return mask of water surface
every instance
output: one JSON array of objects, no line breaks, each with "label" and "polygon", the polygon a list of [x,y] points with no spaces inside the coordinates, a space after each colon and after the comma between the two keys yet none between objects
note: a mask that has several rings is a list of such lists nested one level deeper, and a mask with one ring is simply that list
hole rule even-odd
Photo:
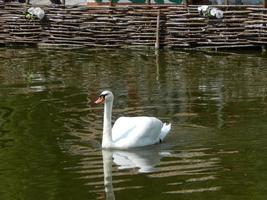
[{"label": "water surface", "polygon": [[[258,52],[232,53],[208,53],[169,51],[158,52],[139,50],[48,51],[32,49],[11,49],[1,48],[0,54],[0,199],[17,200],[32,200],[105,199],[152,200],[187,199],[245,199],[262,200],[267,198],[267,113],[267,56]],[[113,119],[123,116],[155,116],[164,121],[172,123],[172,131],[164,143],[145,148],[128,151],[101,151],[102,123],[103,106],[95,106],[93,102],[102,89],[111,89],[115,96]]]}]

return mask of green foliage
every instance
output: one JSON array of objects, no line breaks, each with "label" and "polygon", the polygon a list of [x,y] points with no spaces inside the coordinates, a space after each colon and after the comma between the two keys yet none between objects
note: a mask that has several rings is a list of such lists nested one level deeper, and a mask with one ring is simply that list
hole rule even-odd
[{"label": "green foliage", "polygon": [[30,20],[34,20],[35,18],[35,16],[34,16],[28,12],[24,12],[26,13],[24,15],[26,19]]}]

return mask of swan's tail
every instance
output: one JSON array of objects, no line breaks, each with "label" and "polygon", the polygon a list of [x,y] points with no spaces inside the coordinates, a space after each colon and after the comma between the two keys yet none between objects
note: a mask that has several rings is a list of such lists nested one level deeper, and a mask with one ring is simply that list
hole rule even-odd
[{"label": "swan's tail", "polygon": [[163,140],[170,131],[171,129],[171,123],[168,124],[164,123],[161,130],[160,136],[159,137],[161,143]]}]

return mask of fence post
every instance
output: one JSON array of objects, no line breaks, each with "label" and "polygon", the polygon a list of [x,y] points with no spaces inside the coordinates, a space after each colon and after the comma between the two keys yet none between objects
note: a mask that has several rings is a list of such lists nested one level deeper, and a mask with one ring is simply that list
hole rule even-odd
[{"label": "fence post", "polygon": [[263,7],[266,8],[267,8],[267,0],[263,0]]},{"label": "fence post", "polygon": [[157,21],[156,32],[156,36],[155,49],[159,49],[160,43],[160,10],[158,10],[157,17]]},{"label": "fence post", "polygon": [[185,7],[188,7],[188,0],[183,0],[183,3]]},{"label": "fence post", "polygon": [[65,0],[62,0],[62,3],[64,7],[65,5]]},{"label": "fence post", "polygon": [[29,4],[30,2],[30,0],[26,0],[26,4]]}]

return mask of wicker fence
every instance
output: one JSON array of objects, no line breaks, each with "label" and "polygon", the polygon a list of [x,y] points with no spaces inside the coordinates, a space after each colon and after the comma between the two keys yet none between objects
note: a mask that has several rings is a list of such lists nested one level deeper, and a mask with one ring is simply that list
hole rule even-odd
[{"label": "wicker fence", "polygon": [[157,6],[149,6],[145,5],[141,6],[122,6],[74,7],[41,7],[45,10],[46,16],[46,20],[40,21],[37,19],[25,19],[25,12],[29,6],[18,4],[0,4],[0,45],[6,46],[19,44],[53,48],[83,48],[106,47],[124,48],[125,47],[155,47],[156,41],[160,47],[173,48],[193,49],[204,48],[212,48],[216,49],[221,48],[246,47],[260,46],[267,43],[267,9],[258,7],[244,6],[216,6],[225,12],[222,19],[207,18],[200,15],[197,10],[197,6],[175,6],[171,5]]}]

